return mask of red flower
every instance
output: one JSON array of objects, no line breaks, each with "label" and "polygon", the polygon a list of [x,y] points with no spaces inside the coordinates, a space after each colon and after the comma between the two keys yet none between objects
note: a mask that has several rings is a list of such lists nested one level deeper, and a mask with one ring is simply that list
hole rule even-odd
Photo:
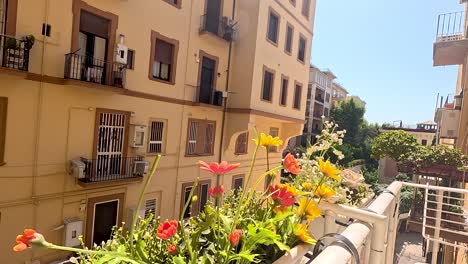
[{"label": "red flower", "polygon": [[26,229],[23,231],[23,235],[18,235],[16,238],[16,243],[18,243],[14,246],[13,250],[17,252],[22,251],[26,249],[31,247],[31,243],[30,245],[31,240],[36,239],[36,231],[32,229]]},{"label": "red flower", "polygon": [[227,161],[223,161],[220,163],[215,162],[211,162],[210,164],[205,163],[207,162],[199,161],[198,164],[200,165],[200,169],[205,170],[217,175],[225,174],[239,167],[240,165],[239,163],[235,164],[228,164],[228,162]]},{"label": "red flower", "polygon": [[175,245],[174,244],[170,244],[168,247],[168,252],[173,255],[177,254],[177,249]]},{"label": "red flower", "polygon": [[270,193],[272,193],[271,197],[275,202],[278,205],[285,207],[291,206],[294,204],[295,200],[293,193],[287,190],[287,186],[280,187],[277,185],[273,186],[269,186]]},{"label": "red flower", "polygon": [[235,246],[238,245],[239,242],[242,234],[243,234],[243,230],[235,229],[237,230],[233,230],[235,231],[229,235],[229,240],[231,244],[231,245]]},{"label": "red flower", "polygon": [[285,168],[291,173],[295,175],[299,174],[301,170],[296,160],[292,154],[290,153],[288,153],[283,162]]},{"label": "red flower", "polygon": [[165,240],[169,239],[175,235],[177,231],[178,227],[178,222],[175,220],[169,221],[167,220],[165,221],[159,225],[157,232],[157,236],[162,239]]},{"label": "red flower", "polygon": [[210,187],[208,191],[209,195],[214,197],[222,195],[224,192],[224,187],[225,186],[221,185],[217,187]]}]

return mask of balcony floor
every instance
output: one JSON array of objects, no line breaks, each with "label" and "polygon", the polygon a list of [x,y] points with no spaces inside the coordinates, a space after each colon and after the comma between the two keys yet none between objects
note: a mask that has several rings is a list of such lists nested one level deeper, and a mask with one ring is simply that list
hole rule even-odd
[{"label": "balcony floor", "polygon": [[401,264],[425,263],[425,257],[422,256],[423,251],[422,248],[423,238],[420,233],[410,232],[401,232],[397,234],[397,239],[395,249],[395,257],[396,263]]}]

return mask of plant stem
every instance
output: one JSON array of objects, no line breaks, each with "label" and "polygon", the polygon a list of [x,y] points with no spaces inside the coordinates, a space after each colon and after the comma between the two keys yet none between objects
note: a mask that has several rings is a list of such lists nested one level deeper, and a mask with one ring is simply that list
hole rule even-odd
[{"label": "plant stem", "polygon": [[129,257],[127,255],[112,251],[98,251],[90,250],[60,246],[52,244],[48,244],[46,247],[50,249],[73,252],[78,253],[92,255],[90,254],[101,255],[109,255],[113,256],[118,257],[122,260],[134,264],[145,264],[145,263],[132,259]]},{"label": "plant stem", "polygon": [[144,197],[145,194],[150,182],[154,175],[158,166],[159,162],[161,158],[161,155],[157,155],[155,160],[153,163],[152,167],[141,192],[140,191],[140,196],[134,213],[133,218],[130,234],[130,246],[131,244],[130,250],[133,256],[134,252],[134,248],[133,243],[134,237],[134,233],[139,213]]}]

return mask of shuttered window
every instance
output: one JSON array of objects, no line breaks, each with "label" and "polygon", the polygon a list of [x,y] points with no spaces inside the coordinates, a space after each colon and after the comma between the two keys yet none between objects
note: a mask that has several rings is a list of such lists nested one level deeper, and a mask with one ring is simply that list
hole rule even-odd
[{"label": "shuttered window", "polygon": [[288,24],[287,27],[286,34],[286,38],[285,49],[286,53],[291,54],[292,50],[293,30],[294,31],[293,27],[292,26]]},{"label": "shuttered window", "polygon": [[296,84],[295,86],[294,97],[294,102],[293,107],[296,109],[300,109],[301,103],[302,86],[300,84]]},{"label": "shuttered window", "polygon": [[235,154],[238,155],[247,154],[248,152],[248,137],[249,133],[247,132],[243,132],[245,133],[241,133],[237,138],[235,148]]},{"label": "shuttered window", "polygon": [[301,36],[299,40],[298,55],[298,60],[300,60],[302,62],[306,61],[305,60],[306,41],[306,39],[305,38]]},{"label": "shuttered window", "polygon": [[287,102],[288,85],[288,81],[289,82],[287,78],[283,77],[282,80],[281,84],[280,97],[280,105],[285,106],[286,106]]},{"label": "shuttered window", "polygon": [[264,67],[263,81],[262,94],[261,99],[267,101],[272,101],[273,88],[274,76],[274,72],[271,71],[265,68]]},{"label": "shuttered window", "polygon": [[204,156],[213,154],[214,147],[215,125],[214,121],[203,120],[189,119],[188,129],[186,155],[193,156]]},{"label": "shuttered window", "polygon": [[5,151],[6,128],[7,116],[8,98],[4,97],[0,97],[0,166],[4,164],[5,163],[5,159],[4,155]]},{"label": "shuttered window", "polygon": [[150,215],[151,214],[155,217],[156,217],[157,207],[157,199],[153,198],[155,199],[149,199],[145,201],[145,209],[144,218],[147,219]]},{"label": "shuttered window", "polygon": [[155,50],[155,55],[153,67],[153,77],[160,80],[169,81],[171,80],[171,72],[173,65],[174,45],[160,39],[156,39]]},{"label": "shuttered window", "polygon": [[166,120],[151,120],[150,123],[148,146],[148,153],[163,153],[165,150],[165,140]]},{"label": "shuttered window", "polygon": [[199,197],[194,203],[190,198],[190,193],[194,187],[194,182],[186,183],[182,185],[182,197],[180,206],[181,214],[184,209],[186,203],[188,202],[188,206],[186,211],[184,213],[184,219],[189,217],[198,215],[198,213],[203,211],[209,199],[208,191],[211,185],[211,180],[205,181],[200,181],[194,190],[193,195]]},{"label": "shuttered window", "polygon": [[278,15],[271,10],[270,11],[268,25],[267,39],[274,43],[275,44],[277,44],[278,40],[279,24],[279,15]]},{"label": "shuttered window", "polygon": [[302,14],[308,18],[309,17],[310,9],[310,4],[311,4],[310,0],[303,0],[302,10]]},{"label": "shuttered window", "polygon": [[245,176],[243,175],[235,175],[234,177],[233,175],[232,188],[237,196],[238,191],[244,188],[244,182]]},{"label": "shuttered window", "polygon": [[[273,137],[278,137],[279,135],[279,128],[276,128],[272,127],[271,129],[270,127],[270,131],[269,135],[271,135]],[[271,147],[268,147],[269,152],[278,152],[278,148],[274,146],[269,146]]]}]

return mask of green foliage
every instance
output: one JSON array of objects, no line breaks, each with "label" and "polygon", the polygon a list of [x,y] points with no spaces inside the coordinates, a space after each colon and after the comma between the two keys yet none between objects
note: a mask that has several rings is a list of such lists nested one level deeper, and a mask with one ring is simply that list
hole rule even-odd
[{"label": "green foliage", "polygon": [[340,129],[346,129],[346,134],[343,141],[346,143],[356,145],[362,142],[359,134],[361,126],[364,122],[364,118],[365,108],[359,105],[351,98],[342,101],[336,104],[334,108],[331,111],[331,115],[332,121],[339,125]]},{"label": "green foliage", "polygon": [[371,149],[372,155],[375,159],[380,159],[384,157],[389,157],[397,161],[402,161],[407,159],[411,153],[417,150],[418,143],[414,137],[408,133],[402,130],[396,130],[383,133],[376,137],[373,141]]},{"label": "green foliage", "polygon": [[409,155],[405,162],[411,164],[416,167],[427,167],[435,165],[444,165],[456,167],[461,167],[468,161],[466,156],[463,155],[458,149],[450,148],[444,145],[429,146],[425,146],[419,145],[415,151]]}]

